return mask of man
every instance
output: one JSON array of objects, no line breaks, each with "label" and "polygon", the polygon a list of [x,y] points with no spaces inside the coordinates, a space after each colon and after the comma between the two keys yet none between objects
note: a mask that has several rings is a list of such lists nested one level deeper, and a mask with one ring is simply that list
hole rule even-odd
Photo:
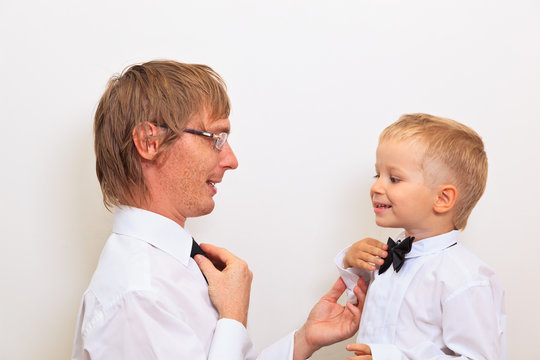
[{"label": "man", "polygon": [[[247,316],[252,275],[245,262],[223,249],[210,245],[203,245],[203,252],[184,228],[186,218],[208,214],[213,210],[217,184],[222,180],[225,172],[239,166],[227,139],[230,130],[229,101],[222,78],[207,66],[183,64],[171,61],[152,61],[130,67],[120,76],[112,78],[97,108],[94,125],[97,174],[106,207],[115,209],[113,231],[104,248],[90,284],[82,299],[74,342],[72,359],[253,359],[257,357],[245,328]],[[303,327],[264,351],[258,359],[305,359],[320,347],[351,337],[358,327],[366,285],[361,283],[362,291],[357,286],[358,305],[339,306],[336,301],[346,287],[339,279],[330,292],[317,303]]]}]

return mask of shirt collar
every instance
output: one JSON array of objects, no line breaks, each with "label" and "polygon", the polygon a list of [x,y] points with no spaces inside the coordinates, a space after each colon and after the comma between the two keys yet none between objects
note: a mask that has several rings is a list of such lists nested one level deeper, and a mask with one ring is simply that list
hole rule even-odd
[{"label": "shirt collar", "polygon": [[172,220],[156,213],[132,207],[124,206],[115,208],[114,215],[113,233],[124,235],[144,241],[153,246],[169,254],[187,266],[190,256],[192,244],[192,237],[188,231]]},{"label": "shirt collar", "polygon": [[[411,251],[405,255],[405,258],[410,258],[423,256],[428,255],[439,252],[457,243],[458,239],[459,231],[457,230],[453,230],[443,234],[413,242],[413,245]],[[405,235],[403,231],[398,237],[398,239],[404,239]]]}]

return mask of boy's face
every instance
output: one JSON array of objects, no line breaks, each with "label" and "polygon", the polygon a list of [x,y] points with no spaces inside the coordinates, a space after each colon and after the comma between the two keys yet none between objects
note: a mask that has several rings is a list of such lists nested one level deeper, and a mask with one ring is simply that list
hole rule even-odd
[{"label": "boy's face", "polygon": [[376,218],[376,224],[383,227],[404,228],[408,235],[419,237],[430,232],[435,215],[433,208],[434,203],[437,198],[437,188],[429,185],[429,181],[425,181],[425,174],[422,167],[423,151],[419,145],[403,141],[385,140],[377,147],[376,158],[376,181],[372,186],[370,192]]}]

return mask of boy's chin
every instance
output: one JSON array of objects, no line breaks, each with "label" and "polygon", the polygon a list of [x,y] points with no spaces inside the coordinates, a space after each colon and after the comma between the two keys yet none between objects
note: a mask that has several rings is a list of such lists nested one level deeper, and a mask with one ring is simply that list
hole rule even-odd
[{"label": "boy's chin", "polygon": [[393,222],[382,219],[378,219],[378,217],[375,221],[377,226],[388,228],[402,228],[402,226]]},{"label": "boy's chin", "polygon": [[382,219],[376,218],[375,220],[375,224],[377,224],[377,226],[386,227],[395,227],[390,221]]}]

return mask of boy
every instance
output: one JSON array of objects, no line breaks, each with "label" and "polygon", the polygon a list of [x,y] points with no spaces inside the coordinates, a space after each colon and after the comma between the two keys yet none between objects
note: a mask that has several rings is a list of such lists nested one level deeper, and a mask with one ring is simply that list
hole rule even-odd
[{"label": "boy", "polygon": [[[358,355],[350,359],[470,359],[505,359],[505,320],[503,291],[493,270],[457,242],[459,230],[464,229],[469,215],[484,191],[487,177],[487,159],[481,138],[470,128],[452,120],[425,114],[409,114],[401,117],[381,133],[376,154],[376,180],[370,190],[377,226],[405,229],[397,238],[397,244],[390,238],[387,245],[372,239],[361,240],[337,256],[336,263],[346,284],[351,290],[360,275],[370,282],[356,343],[346,348]],[[374,264],[381,265],[376,272]]]}]

